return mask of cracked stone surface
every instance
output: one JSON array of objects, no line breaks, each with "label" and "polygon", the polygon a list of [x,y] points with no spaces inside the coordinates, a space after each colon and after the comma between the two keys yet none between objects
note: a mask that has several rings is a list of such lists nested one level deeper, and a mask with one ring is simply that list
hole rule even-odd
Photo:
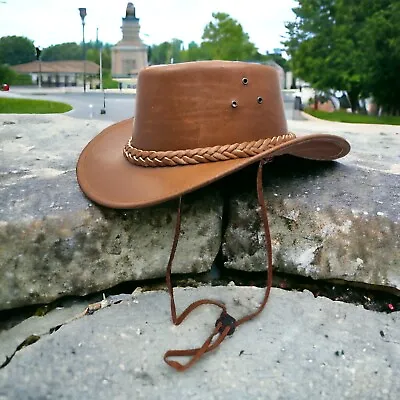
[{"label": "cracked stone surface", "polygon": [[[178,328],[170,322],[168,294],[164,292],[148,292],[137,294],[130,300],[101,310],[72,322],[17,353],[8,366],[0,370],[0,400],[65,398],[70,399],[174,399],[178,397],[196,399],[245,399],[258,399],[266,396],[270,399],[333,399],[348,398],[397,400],[400,389],[400,313],[385,314],[368,311],[359,306],[314,297],[310,292],[289,292],[273,288],[266,309],[255,319],[243,325],[215,351],[208,354],[193,367],[184,373],[178,373],[163,362],[162,358],[165,351],[172,348],[186,349],[201,344],[213,328],[219,310],[209,306],[201,307]],[[180,311],[191,302],[200,298],[211,298],[225,301],[230,314],[237,318],[253,311],[263,296],[263,288],[229,287],[176,288],[177,307]]]},{"label": "cracked stone surface", "polygon": [[[317,279],[338,279],[400,289],[400,151],[400,127],[374,127],[375,131],[368,125],[365,133],[360,125],[345,128],[351,131],[337,132],[328,124],[311,124],[301,121],[292,121],[292,130],[301,131],[313,127],[316,132],[340,133],[352,143],[352,153],[337,162],[323,163],[285,157],[278,158],[264,168],[264,195],[268,203],[273,247],[273,256],[276,269],[282,272],[307,276]],[[228,223],[223,242],[223,249],[226,267],[247,271],[259,271],[265,269],[265,254],[263,229],[260,223],[255,192],[255,171],[248,170],[237,176],[232,186],[243,188],[232,192],[226,219]]]},{"label": "cracked stone surface", "polygon": [[[82,295],[105,289],[126,281],[163,277],[171,248],[175,223],[177,203],[173,202],[142,210],[111,210],[94,205],[84,197],[78,186],[75,175],[76,160],[84,145],[108,124],[98,121],[83,121],[64,116],[1,115],[0,120],[0,274],[0,310],[32,304],[46,303],[67,295]],[[197,273],[209,270],[220,247],[222,201],[219,193],[211,187],[186,197],[183,208],[182,231],[173,268],[175,273]]]},{"label": "cracked stone surface", "polygon": [[37,336],[42,337],[50,334],[51,330],[72,319],[84,311],[90,303],[94,303],[100,300],[98,296],[83,300],[76,298],[62,301],[52,310],[44,315],[40,315],[44,310],[38,309],[36,314],[25,319],[9,328],[0,326],[0,366],[4,363],[26,339],[32,336]]}]

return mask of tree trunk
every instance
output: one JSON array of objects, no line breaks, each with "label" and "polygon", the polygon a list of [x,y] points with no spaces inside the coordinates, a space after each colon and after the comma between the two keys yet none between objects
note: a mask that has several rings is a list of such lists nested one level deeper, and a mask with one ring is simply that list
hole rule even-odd
[{"label": "tree trunk", "polygon": [[318,110],[318,99],[317,94],[315,91],[314,102],[314,109],[317,110]]},{"label": "tree trunk", "polygon": [[348,96],[350,101],[352,112],[355,113],[358,111],[359,107],[359,97],[360,91],[357,89],[352,89],[348,92]]}]

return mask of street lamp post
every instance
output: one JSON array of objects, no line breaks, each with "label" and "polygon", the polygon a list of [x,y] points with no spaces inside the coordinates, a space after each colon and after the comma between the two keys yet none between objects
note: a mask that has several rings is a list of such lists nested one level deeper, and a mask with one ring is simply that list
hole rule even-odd
[{"label": "street lamp post", "polygon": [[102,65],[102,42],[100,45],[98,38],[98,34],[99,28],[97,28],[96,31],[96,44],[99,50],[99,74],[100,86],[100,90],[103,90],[103,84]]},{"label": "street lamp post", "polygon": [[83,65],[84,69],[83,74],[83,80],[84,92],[86,92],[86,54],[85,35],[85,18],[87,14],[86,12],[86,8],[79,8],[79,11],[82,22],[83,43]]},{"label": "street lamp post", "polygon": [[103,44],[99,45],[98,36],[98,29],[97,27],[96,34],[96,43],[99,48],[99,60],[100,76],[99,74],[100,82],[100,89],[103,93],[103,107],[100,111],[100,113],[101,115],[106,114],[106,108],[105,93],[103,85],[102,66],[102,45]]},{"label": "street lamp post", "polygon": [[38,85],[39,88],[43,87],[42,86],[42,82],[41,65],[41,56],[42,50],[38,47],[35,48],[36,54],[36,58],[38,62],[39,68]]}]

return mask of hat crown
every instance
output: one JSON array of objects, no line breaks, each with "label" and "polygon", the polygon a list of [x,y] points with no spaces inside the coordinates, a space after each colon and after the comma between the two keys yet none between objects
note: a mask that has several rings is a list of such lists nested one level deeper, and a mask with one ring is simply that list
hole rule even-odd
[{"label": "hat crown", "polygon": [[165,151],[190,149],[245,142],[287,134],[287,128],[277,71],[273,67],[243,62],[217,61],[204,61],[148,67],[139,73],[136,102],[136,113],[132,138],[132,145],[143,150]]}]

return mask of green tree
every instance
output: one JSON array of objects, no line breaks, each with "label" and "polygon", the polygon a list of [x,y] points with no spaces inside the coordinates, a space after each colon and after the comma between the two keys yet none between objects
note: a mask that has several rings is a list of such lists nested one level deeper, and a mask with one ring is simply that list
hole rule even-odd
[{"label": "green tree", "polygon": [[360,69],[360,59],[361,53],[357,36],[353,33],[354,25],[353,16],[349,9],[355,0],[306,0],[301,0],[298,7],[293,9],[297,21],[286,24],[289,38],[284,44],[292,58],[291,64],[295,75],[311,83],[315,89],[325,91],[332,89],[339,90],[345,90],[349,95],[353,111],[357,110],[359,96],[363,87],[363,79]]},{"label": "green tree", "polygon": [[[150,64],[166,64],[170,63],[172,58],[174,63],[190,61],[207,60],[217,59],[226,60],[265,61],[270,58],[260,54],[254,44],[250,42],[248,34],[244,32],[242,26],[235,20],[225,13],[212,13],[213,20],[206,26],[202,37],[203,41],[199,44],[193,41],[189,43],[188,48],[184,50],[183,43],[180,39],[174,39],[170,42],[166,42],[148,47],[148,58]],[[278,63],[282,63],[285,61],[280,59]]]},{"label": "green tree", "polygon": [[360,40],[363,51],[363,61],[360,66],[366,77],[367,92],[371,92],[378,105],[382,107],[387,114],[396,115],[400,115],[400,81],[399,77],[400,67],[400,1],[375,0],[372,6],[368,0],[361,0],[360,6],[363,12],[367,11],[370,15],[366,20],[360,32]]},{"label": "green tree", "polygon": [[284,69],[284,71],[288,71],[289,69],[288,61],[283,57],[281,53],[269,53],[267,52],[265,56],[262,56],[262,59],[259,61],[266,61],[270,60],[276,63]]},{"label": "green tree", "polygon": [[32,85],[32,80],[29,74],[19,74],[4,64],[0,64],[0,85],[6,83],[10,85]]},{"label": "green tree", "polygon": [[389,113],[398,112],[399,106],[397,92],[392,89],[398,86],[398,69],[400,64],[399,51],[400,28],[398,22],[400,15],[400,6],[398,0],[298,0],[298,6],[293,9],[297,20],[286,24],[288,39],[284,42],[291,57],[291,64],[294,74],[312,84],[315,89],[325,91],[330,89],[344,90],[348,93],[353,111],[357,111],[359,97],[372,95]]},{"label": "green tree", "polygon": [[[50,46],[43,50],[41,58],[44,61],[80,60],[83,60],[83,43],[78,44],[74,42],[69,42]],[[100,47],[102,47],[102,61],[104,69],[111,69],[111,51],[112,45],[108,43],[103,43],[99,41],[90,41],[85,44],[86,50],[86,60],[99,64],[100,56]]]},{"label": "green tree", "polygon": [[17,74],[16,73],[16,72],[11,69],[4,64],[0,64],[0,85],[4,83],[6,83],[11,84],[13,80],[14,80]]},{"label": "green tree", "polygon": [[44,61],[50,61],[73,60],[83,60],[83,48],[75,42],[67,42],[69,43],[64,43],[50,46],[44,49],[40,58]]},{"label": "green tree", "polygon": [[201,60],[202,58],[202,54],[201,47],[195,42],[193,41],[189,43],[189,44],[184,57],[185,61],[194,61]]},{"label": "green tree", "polygon": [[187,49],[184,48],[182,40],[173,38],[171,42],[164,42],[158,45],[148,46],[148,55],[149,63],[154,65],[159,64],[166,64],[170,63],[172,58],[174,63],[211,59],[212,58],[210,54],[208,54],[204,46],[200,46],[194,41],[190,42]]},{"label": "green tree", "polygon": [[178,63],[183,61],[182,59],[183,41],[179,39],[173,38],[175,39],[172,39],[170,48],[171,60],[172,58],[174,63]]},{"label": "green tree", "polygon": [[0,64],[16,65],[30,62],[35,60],[35,47],[32,41],[26,37],[16,36],[5,36],[0,38]]},{"label": "green tree", "polygon": [[166,64],[170,63],[171,53],[171,43],[167,42],[163,42],[162,44],[156,45],[151,46],[150,57],[151,57],[149,60],[150,64],[157,65],[162,64]]},{"label": "green tree", "polygon": [[[111,48],[109,47],[103,47],[102,52],[102,63],[103,69],[111,70]],[[86,55],[87,60],[95,63],[99,65],[100,61],[100,52],[99,48],[94,48],[94,47],[88,49]]]},{"label": "green tree", "polygon": [[213,13],[212,15],[214,20],[212,21],[206,26],[202,37],[203,41],[201,45],[205,53],[209,54],[211,59],[230,60],[252,60],[256,58],[258,53],[257,49],[254,44],[250,42],[248,34],[244,32],[242,26],[235,20],[225,13]]},{"label": "green tree", "polygon": [[212,55],[206,51],[208,50],[203,46],[197,44],[197,43],[193,41],[191,42],[190,42],[187,49],[183,49],[181,52],[181,60],[186,62],[189,61],[208,60],[212,59]]}]

